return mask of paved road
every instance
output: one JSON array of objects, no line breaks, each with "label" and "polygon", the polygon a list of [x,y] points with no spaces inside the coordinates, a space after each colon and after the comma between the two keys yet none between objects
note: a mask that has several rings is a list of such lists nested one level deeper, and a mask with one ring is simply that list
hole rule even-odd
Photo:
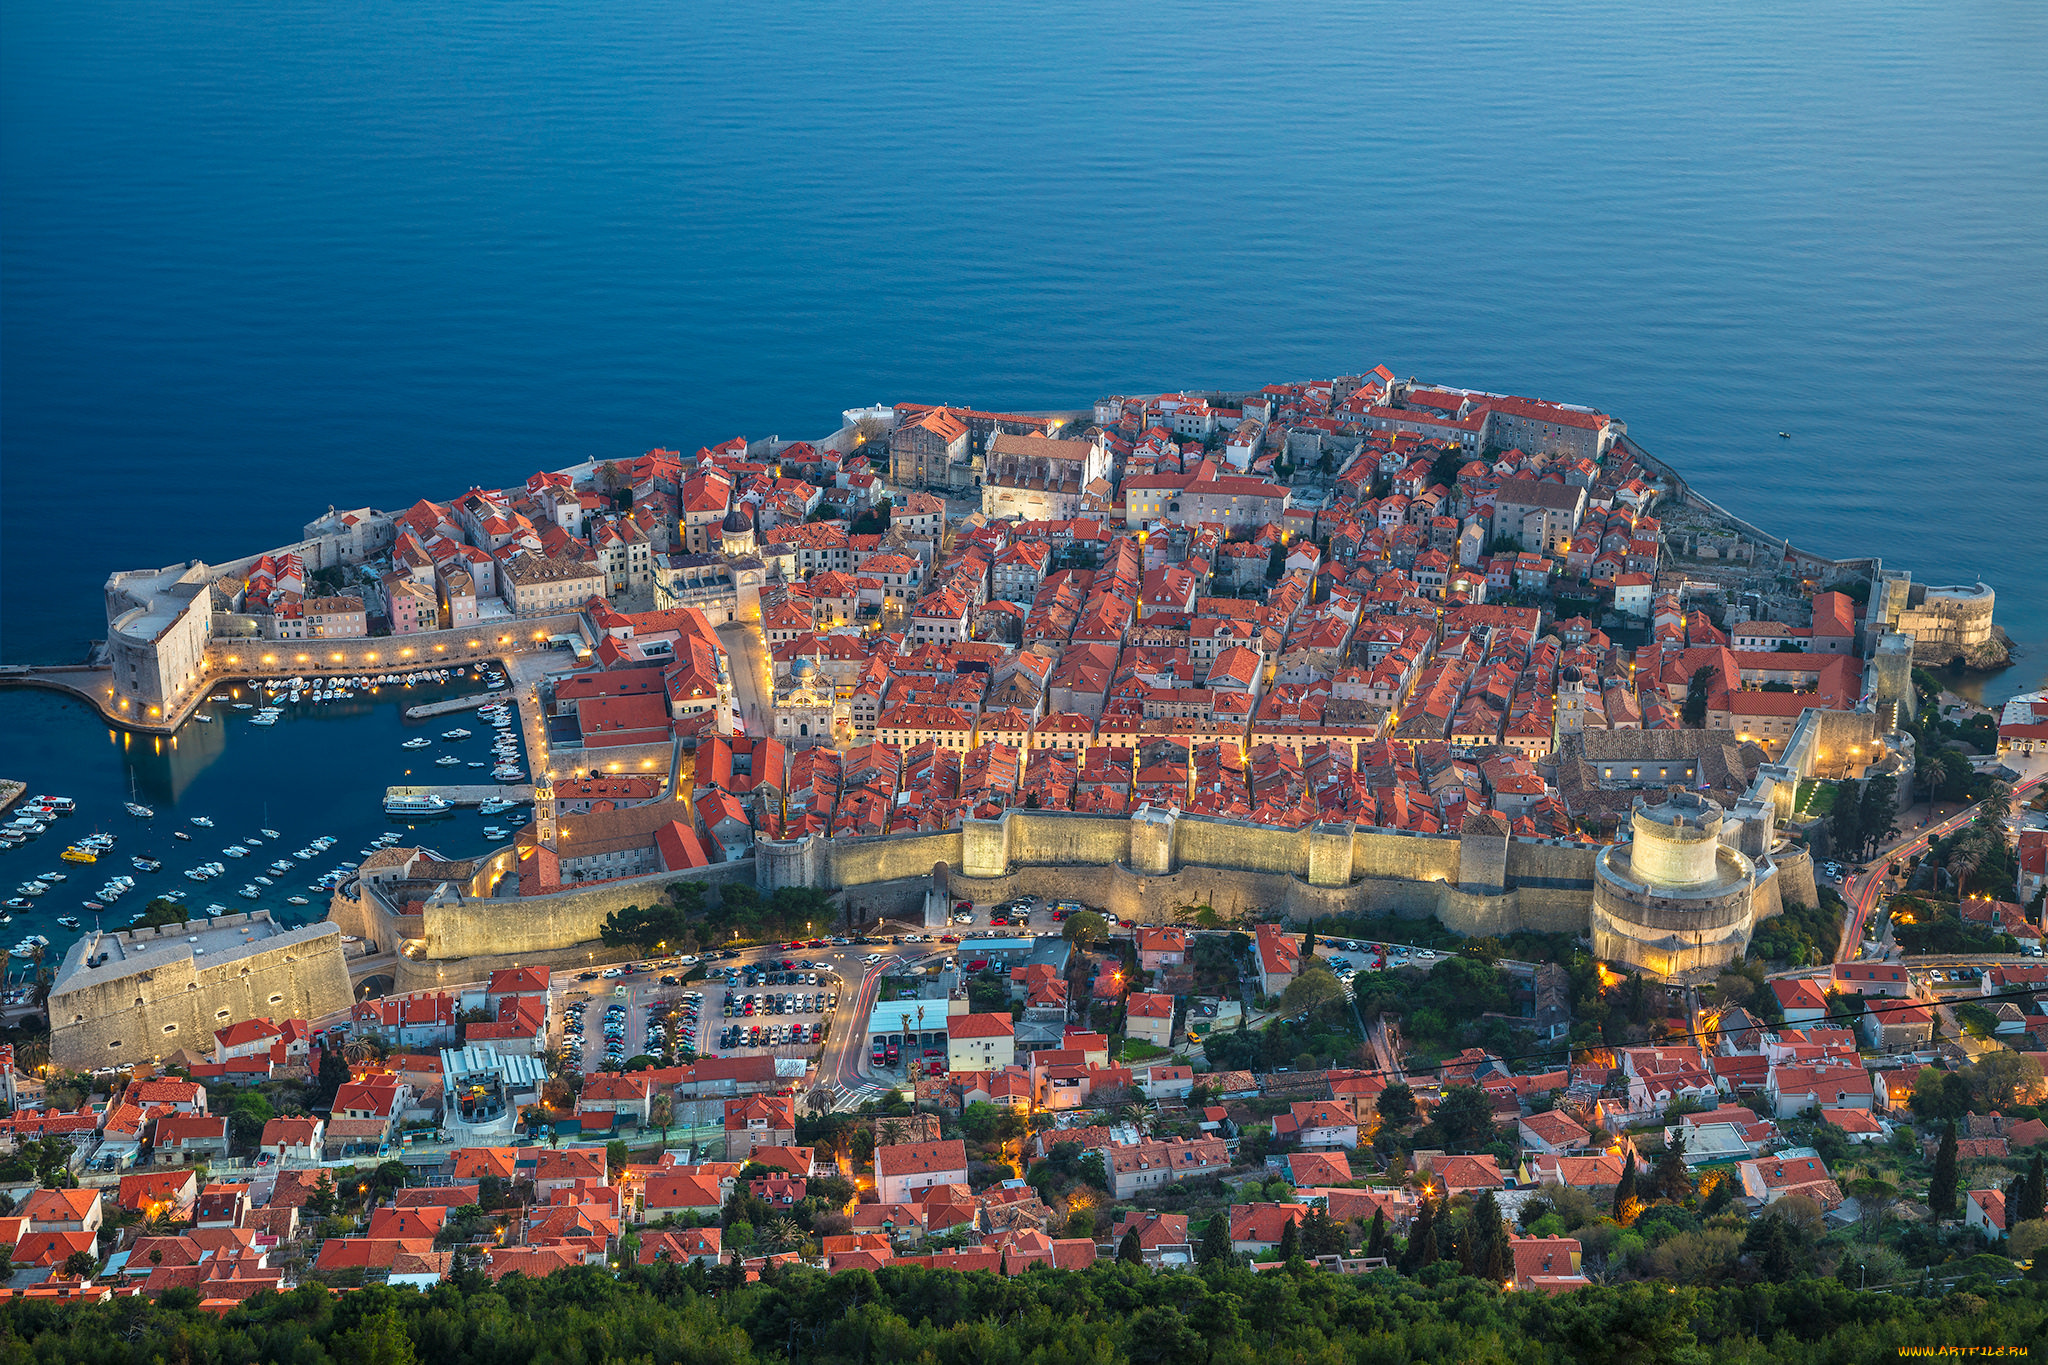
[{"label": "paved road", "polygon": [[[1864,925],[1879,899],[1888,864],[1923,852],[1935,841],[1976,820],[1977,805],[1970,805],[1952,816],[1908,834],[1898,842],[1883,849],[1845,881],[1842,891],[1851,909],[1834,959],[1838,962],[1854,962],[1860,955]],[[2025,793],[2043,783],[2042,775],[2025,779],[2013,788],[2015,803]]]},{"label": "paved road", "polygon": [[758,736],[771,733],[772,680],[769,673],[770,659],[759,623],[735,623],[715,628],[728,652],[734,692],[734,714],[742,720],[746,734]]}]

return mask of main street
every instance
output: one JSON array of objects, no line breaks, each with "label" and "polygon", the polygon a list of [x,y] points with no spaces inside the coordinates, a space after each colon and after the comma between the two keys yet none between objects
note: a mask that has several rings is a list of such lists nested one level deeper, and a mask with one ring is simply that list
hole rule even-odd
[{"label": "main street", "polygon": [[[1978,806],[1973,804],[1936,823],[1922,827],[1882,850],[1844,880],[1843,892],[1850,909],[1835,958],[1838,962],[1853,962],[1860,956],[1864,926],[1880,899],[1889,863],[1920,854],[1940,839],[1976,820]],[[2041,784],[2047,773],[2026,779],[2013,787],[2013,797],[2016,805],[2024,793]]]}]

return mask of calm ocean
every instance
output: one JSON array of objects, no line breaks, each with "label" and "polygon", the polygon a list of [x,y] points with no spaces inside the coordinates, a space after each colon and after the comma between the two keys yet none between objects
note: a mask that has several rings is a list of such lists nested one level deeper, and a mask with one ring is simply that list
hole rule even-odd
[{"label": "calm ocean", "polygon": [[2048,11],[2028,3],[1221,5],[563,3],[13,0],[0,4],[0,658],[68,660],[101,630],[100,584],[109,570],[276,544],[330,504],[394,506],[590,456],[831,428],[843,406],[909,398],[1028,408],[1079,405],[1106,391],[1322,376],[1386,363],[1402,374],[1604,406],[1724,505],[1819,552],[1876,552],[1927,580],[1990,578],[2027,660],[1989,685],[2000,696],[2048,670],[2048,472],[2033,421],[2048,386],[2048,103],[2041,86]]}]

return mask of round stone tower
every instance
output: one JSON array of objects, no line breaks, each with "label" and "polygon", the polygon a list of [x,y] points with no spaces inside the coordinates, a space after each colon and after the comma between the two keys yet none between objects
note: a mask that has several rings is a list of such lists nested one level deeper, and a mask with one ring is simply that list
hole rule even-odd
[{"label": "round stone tower", "polygon": [[1698,793],[1674,787],[1661,798],[1637,797],[1631,817],[1632,841],[1604,849],[1596,865],[1592,922],[1595,956],[1664,977],[1718,968],[1743,956],[1752,931],[1755,866],[1746,855],[1720,841],[1724,816],[1721,805]]}]

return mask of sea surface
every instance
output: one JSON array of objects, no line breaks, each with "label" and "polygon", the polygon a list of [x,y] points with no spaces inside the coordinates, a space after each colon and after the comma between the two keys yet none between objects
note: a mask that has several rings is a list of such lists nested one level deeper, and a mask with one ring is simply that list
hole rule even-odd
[{"label": "sea surface", "polygon": [[[1730,510],[1822,554],[1878,554],[1929,582],[1988,579],[2025,659],[1984,686],[1996,698],[2048,675],[2048,470],[2034,416],[2048,390],[2048,9],[2033,3],[1747,6],[1634,3],[959,4],[372,3],[367,0],[0,0],[0,660],[72,661],[103,631],[101,584],[109,570],[239,554],[288,540],[329,505],[396,507],[591,457],[835,428],[842,408],[907,398],[1029,410],[1081,406],[1101,394],[1333,375],[1367,368],[1602,407]],[[98,782],[120,756],[81,715],[0,694],[0,773],[44,727]],[[297,790],[315,768],[267,773],[284,804]]]}]

